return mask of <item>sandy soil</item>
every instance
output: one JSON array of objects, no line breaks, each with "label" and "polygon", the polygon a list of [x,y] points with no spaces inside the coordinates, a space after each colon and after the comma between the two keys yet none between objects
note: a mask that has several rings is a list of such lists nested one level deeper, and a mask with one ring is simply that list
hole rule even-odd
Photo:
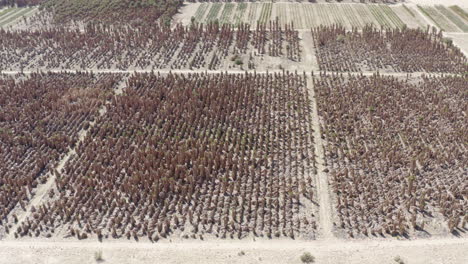
[{"label": "sandy soil", "polygon": [[180,23],[187,25],[191,23],[191,18],[194,17],[197,10],[201,3],[184,3],[182,7],[180,8],[178,13],[173,17],[173,20],[175,24]]},{"label": "sandy soil", "polygon": [[446,6],[457,5],[461,7],[468,8],[468,1],[464,0],[407,0],[406,2],[410,4],[429,5],[444,5]]},{"label": "sandy soil", "polygon": [[417,264],[468,264],[468,239],[438,239],[436,240],[397,241],[356,241],[352,242],[334,241],[316,241],[312,242],[271,240],[267,241],[227,241],[211,242],[195,241],[179,243],[131,243],[127,242],[115,243],[83,242],[18,242],[0,242],[0,264],[21,264],[25,263],[50,264],[60,263],[75,264],[97,263],[94,256],[98,252],[102,252],[103,263],[156,263],[160,264],[169,263],[202,263],[206,264],[215,263],[249,263],[288,264],[301,263],[300,256],[305,252],[310,252],[315,258],[315,263],[351,264],[355,263],[364,264],[370,263],[394,264],[397,256],[406,263]]},{"label": "sandy soil", "polygon": [[311,76],[307,79],[312,105],[312,118],[315,148],[315,152],[317,165],[317,190],[319,198],[319,226],[320,228],[319,233],[322,239],[333,239],[333,235],[332,231],[334,222],[332,216],[332,204],[330,200],[330,195],[328,175],[325,170],[326,168],[323,144],[321,134],[321,130],[320,119],[318,114],[318,110],[315,93],[315,90],[313,86],[313,81]]},{"label": "sandy soil", "polygon": [[459,34],[455,33],[444,33],[444,37],[445,36],[453,40],[454,45],[455,45],[460,48],[466,57],[468,57],[468,33]]},{"label": "sandy soil", "polygon": [[428,23],[425,17],[423,16],[412,7],[408,6],[406,7],[411,9],[415,17],[414,17],[405,9],[403,5],[398,5],[392,8],[395,12],[406,25],[410,28],[421,28],[425,29],[427,27]]}]

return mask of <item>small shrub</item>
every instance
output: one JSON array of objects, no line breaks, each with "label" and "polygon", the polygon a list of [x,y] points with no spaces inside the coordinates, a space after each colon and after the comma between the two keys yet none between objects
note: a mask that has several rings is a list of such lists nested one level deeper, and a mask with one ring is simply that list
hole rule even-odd
[{"label": "small shrub", "polygon": [[394,259],[395,262],[399,264],[404,264],[405,263],[401,257],[400,256],[396,256]]},{"label": "small shrub", "polygon": [[308,252],[306,252],[300,257],[302,258],[300,258],[303,263],[311,263],[315,262],[315,257]]},{"label": "small shrub", "polygon": [[346,38],[345,36],[340,34],[340,35],[337,36],[336,40],[339,42],[344,43]]},{"label": "small shrub", "polygon": [[103,262],[104,260],[102,255],[102,251],[98,251],[94,253],[94,257],[97,263],[98,262]]}]

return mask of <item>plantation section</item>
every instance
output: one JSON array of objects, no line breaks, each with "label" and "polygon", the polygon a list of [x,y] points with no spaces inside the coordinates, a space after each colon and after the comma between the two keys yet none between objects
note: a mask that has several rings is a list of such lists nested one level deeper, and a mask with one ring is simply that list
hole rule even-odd
[{"label": "plantation section", "polygon": [[106,114],[101,117],[57,178],[56,189],[51,195],[52,199],[39,208],[16,232],[20,236],[74,236],[80,239],[89,237],[147,239],[153,241],[173,235],[185,238],[204,238],[212,236],[224,238],[242,238],[248,235],[275,237],[314,237],[316,226],[314,214],[316,208],[311,202],[315,197],[314,175],[315,171],[310,105],[305,76],[285,73],[264,75],[249,74],[241,75],[211,74],[168,75],[138,74],[130,77],[124,94],[113,99]]},{"label": "plantation section", "polygon": [[357,71],[380,70],[391,72],[421,72],[464,73],[468,71],[467,59],[460,50],[450,42],[443,39],[442,32],[408,29],[384,31],[371,27],[366,27],[361,31],[354,30],[350,32],[343,27],[337,26],[312,28],[312,33],[314,41],[314,46],[317,50],[317,58],[320,70],[327,71]]},{"label": "plantation section", "polygon": [[248,23],[252,25],[263,24],[267,24],[271,21],[279,20],[280,25],[293,23],[295,29],[306,29],[323,25],[332,26],[330,25],[339,24],[350,30],[354,27],[361,29],[367,25],[372,24],[378,27],[391,28],[402,28],[405,26],[412,28],[426,28],[427,23],[424,19],[413,7],[398,5],[393,6],[373,4],[351,4],[347,3],[335,4],[318,4],[303,2],[285,2],[273,3],[257,2],[251,3],[247,2],[239,3],[205,3],[189,4],[181,10],[182,14],[176,16],[176,21],[180,21],[184,23],[189,23],[187,19],[181,19],[185,13],[190,13],[193,8],[198,9],[192,19],[198,22],[204,23],[216,21],[222,24],[232,24],[237,25],[241,23]]},{"label": "plantation section", "polygon": [[319,112],[324,121],[323,132],[326,142],[326,160],[329,171],[330,183],[334,191],[338,230],[349,237],[371,236],[440,234],[450,232],[466,232],[468,219],[466,213],[468,209],[466,192],[467,188],[467,128],[468,120],[466,114],[468,98],[466,92],[468,80],[462,77],[424,77],[417,81],[402,80],[377,75],[372,77],[352,76],[345,78],[337,76],[325,76],[315,79]]},{"label": "plantation section", "polygon": [[34,188],[47,180],[48,173],[53,173],[53,169],[59,161],[77,141],[81,130],[86,129],[95,118],[99,108],[108,97],[116,81],[114,76],[96,76],[85,74],[33,74],[29,77],[22,77],[15,80],[9,77],[0,77],[0,232],[1,237],[7,226],[18,219],[9,213],[15,208],[19,210],[24,209],[34,192]]},{"label": "plantation section", "polygon": [[156,25],[150,27],[129,29],[125,27],[109,27],[101,25],[88,25],[84,31],[54,28],[50,29],[33,31],[8,31],[0,30],[0,69],[14,70],[27,69],[117,69],[123,70],[144,69],[216,69],[243,68],[254,69],[259,65],[264,67],[269,65],[262,62],[264,58],[273,57],[281,61],[301,61],[298,32],[287,28],[285,29],[273,24],[268,27],[258,27],[252,31],[248,25],[241,25],[237,28],[228,25],[222,26],[215,24],[205,25],[193,24],[187,27],[179,25],[174,28]]},{"label": "plantation section", "polygon": [[173,15],[177,13],[178,9],[183,3],[179,0],[169,0],[165,1],[155,0],[49,0],[41,6],[46,10],[52,12],[54,17],[54,21],[58,23],[64,23],[74,21],[91,22],[89,21],[107,23],[111,25],[125,23],[151,25],[160,21],[165,23],[170,21]]}]

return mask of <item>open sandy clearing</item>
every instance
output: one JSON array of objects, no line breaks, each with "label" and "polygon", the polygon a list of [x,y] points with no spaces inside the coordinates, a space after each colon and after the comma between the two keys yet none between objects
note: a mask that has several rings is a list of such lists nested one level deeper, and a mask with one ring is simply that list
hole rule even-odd
[{"label": "open sandy clearing", "polygon": [[468,8],[468,1],[462,0],[407,0],[407,2],[415,4],[428,5],[442,5],[447,6],[454,5],[458,5],[465,8]]},{"label": "open sandy clearing", "polygon": [[0,242],[0,264],[33,263],[67,263],[71,264],[96,263],[94,256],[96,252],[101,252],[105,263],[244,263],[301,263],[300,256],[305,252],[310,252],[316,259],[316,263],[358,263],[362,264],[367,263],[395,263],[395,257],[399,256],[405,263],[420,264],[442,263],[449,264],[462,264],[467,263],[468,239],[435,239],[431,240],[397,241],[393,240],[369,240],[348,242],[338,241],[316,241],[312,242],[283,240],[263,241],[229,241],[205,242],[201,241],[169,243],[131,243],[123,242],[109,243],[87,242],[40,242],[36,241],[24,242]]},{"label": "open sandy clearing", "polygon": [[454,45],[455,45],[461,49],[464,54],[464,55],[468,57],[468,34],[464,34],[448,33],[444,33],[445,36],[453,40]]}]

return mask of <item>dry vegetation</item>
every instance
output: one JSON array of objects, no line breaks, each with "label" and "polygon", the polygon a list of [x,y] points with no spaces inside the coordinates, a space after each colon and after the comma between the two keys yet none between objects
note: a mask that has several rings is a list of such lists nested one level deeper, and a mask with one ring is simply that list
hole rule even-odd
[{"label": "dry vegetation", "polygon": [[255,68],[254,57],[264,55],[274,57],[286,57],[290,60],[297,61],[301,59],[298,32],[287,27],[283,29],[275,23],[271,23],[267,26],[258,26],[253,30],[247,25],[242,24],[235,28],[229,25],[208,24],[192,24],[186,27],[179,25],[173,28],[163,25],[155,25],[143,28],[111,27],[100,24],[88,24],[83,32],[74,29],[54,28],[31,31],[10,31],[0,30],[0,69],[93,69],[118,69],[125,70],[131,67],[143,69],[161,68],[182,69],[204,68],[211,69],[218,69],[234,55],[246,55],[250,56],[249,60],[244,62],[249,69]]},{"label": "dry vegetation", "polygon": [[339,26],[323,27],[312,28],[314,46],[317,50],[317,59],[321,71],[356,71],[377,70],[404,72],[421,72],[464,73],[468,71],[468,62],[460,50],[449,41],[445,41],[441,32],[415,29],[396,29],[384,31],[367,25],[362,31],[348,31],[343,27]]},{"label": "dry vegetation", "polygon": [[155,23],[159,20],[167,24],[177,12],[178,8],[182,5],[182,1],[178,0],[169,0],[165,1],[157,0],[49,0],[42,5],[42,7],[53,14],[55,22],[60,24],[72,21],[95,22],[100,22],[112,24],[151,25]]},{"label": "dry vegetation", "polygon": [[461,77],[424,77],[416,83],[378,75],[373,77],[351,76],[346,78],[341,76],[323,76],[314,80],[318,95],[319,112],[324,119],[323,134],[327,142],[326,157],[332,188],[337,198],[336,206],[338,218],[338,226],[346,231],[349,237],[360,235],[373,236],[390,234],[395,235],[410,235],[418,231],[438,232],[446,230],[432,230],[431,219],[443,216],[450,232],[466,232],[468,218],[466,214],[467,210],[468,188],[466,180],[468,164],[467,149],[467,95],[468,79]]},{"label": "dry vegetation", "polygon": [[7,6],[13,6],[22,7],[29,6],[33,6],[41,4],[45,0],[0,0],[0,7]]},{"label": "dry vegetation", "polygon": [[0,224],[7,228],[10,223],[18,220],[14,214],[7,218],[10,212],[17,207],[24,208],[31,196],[35,187],[46,181],[46,174],[54,168],[62,156],[77,142],[78,134],[81,129],[86,129],[96,116],[97,110],[107,98],[109,93],[115,82],[115,78],[111,76],[95,76],[87,74],[68,75],[64,74],[33,74],[32,76],[15,79],[6,77],[0,79]]},{"label": "dry vegetation", "polygon": [[[41,6],[44,12],[32,18],[22,18],[22,30],[0,30],[0,71],[72,70],[147,71],[129,76],[122,94],[113,94],[124,76],[113,74],[34,74],[0,78],[0,238],[7,233],[15,237],[61,237],[157,241],[162,238],[244,238],[250,236],[272,238],[280,237],[314,239],[317,234],[317,212],[322,220],[335,217],[334,230],[349,237],[410,236],[468,232],[467,112],[468,62],[460,50],[435,29],[410,29],[387,5],[308,5],[301,10],[299,4],[283,10],[268,3],[243,5],[235,8],[233,3],[201,5],[187,25],[169,23],[183,2],[176,0],[50,0]],[[358,71],[450,73],[454,76],[422,76],[415,79],[376,75],[366,78]],[[31,202],[39,185],[52,179],[39,206]],[[335,211],[318,210],[320,194],[332,199]],[[320,77],[287,72],[293,68],[321,70]],[[413,22],[414,27],[424,26],[407,6],[398,6]],[[244,74],[200,73],[205,70],[227,70],[232,68],[249,71]],[[463,10],[453,9],[457,16],[450,19],[463,30]],[[191,74],[155,73],[157,69],[185,69]],[[0,4],[34,5],[42,1],[0,1]],[[312,98],[317,100],[319,120],[312,119]],[[305,32],[298,32],[293,25],[320,25]],[[260,70],[286,68],[282,73],[257,74]],[[16,15],[5,8],[4,22]],[[310,79],[314,86],[316,98],[309,97]],[[302,262],[313,262],[313,255],[303,254]],[[332,224],[322,234],[333,236]],[[318,167],[326,169],[317,176],[316,155]],[[333,193],[327,193],[327,176]],[[377,22],[381,29],[369,25],[369,21]],[[312,120],[318,130],[313,138]],[[283,26],[279,25],[290,17],[292,22]],[[355,72],[345,76],[334,72]],[[55,169],[62,159],[63,169]],[[301,47],[300,35],[307,47]],[[322,156],[322,138],[325,150]]]},{"label": "dry vegetation", "polygon": [[304,208],[314,197],[313,181],[315,166],[311,134],[310,105],[304,76],[285,73],[272,75],[224,75],[169,75],[165,77],[152,74],[139,74],[131,76],[124,94],[113,99],[108,111],[91,130],[89,135],[77,149],[77,153],[61,172],[57,172],[56,191],[49,194],[54,201],[35,209],[34,214],[15,231],[20,236],[49,236],[55,231],[66,228],[67,234],[81,239],[93,236],[100,239],[109,237],[135,239],[145,237],[152,241],[180,232],[183,237],[202,238],[206,236],[241,238],[250,234],[269,237],[287,236],[293,238],[299,236],[314,237],[316,225],[312,208]]}]

